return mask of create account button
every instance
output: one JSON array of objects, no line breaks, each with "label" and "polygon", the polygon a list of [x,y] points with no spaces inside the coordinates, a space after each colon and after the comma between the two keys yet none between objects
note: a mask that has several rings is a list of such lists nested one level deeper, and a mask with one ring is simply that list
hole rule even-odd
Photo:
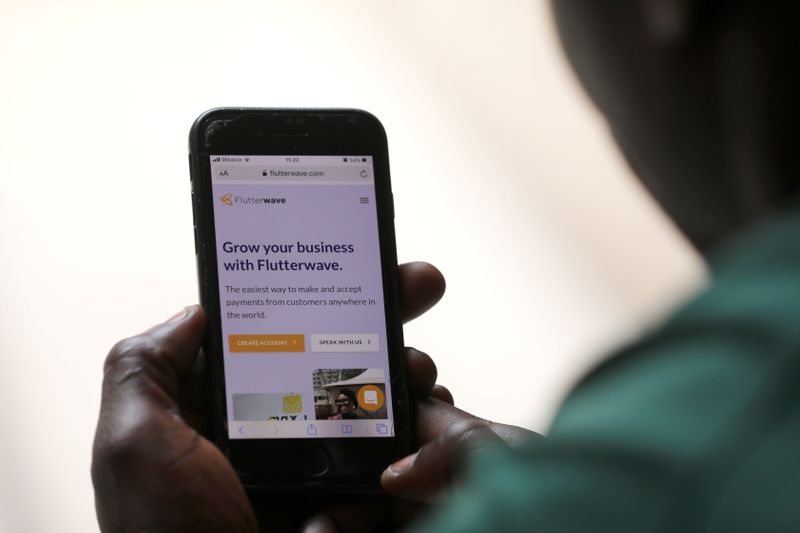
[{"label": "create account button", "polygon": [[263,334],[261,335],[229,335],[229,348],[230,352],[305,352],[304,334]]}]

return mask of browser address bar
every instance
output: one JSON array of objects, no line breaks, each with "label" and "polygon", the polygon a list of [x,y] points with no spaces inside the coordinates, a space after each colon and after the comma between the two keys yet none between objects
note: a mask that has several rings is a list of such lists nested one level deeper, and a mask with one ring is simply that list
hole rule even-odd
[{"label": "browser address bar", "polygon": [[218,165],[212,172],[213,180],[217,182],[246,182],[259,183],[276,181],[285,182],[339,182],[370,183],[374,177],[370,165],[356,166],[278,166],[272,165],[266,166]]}]

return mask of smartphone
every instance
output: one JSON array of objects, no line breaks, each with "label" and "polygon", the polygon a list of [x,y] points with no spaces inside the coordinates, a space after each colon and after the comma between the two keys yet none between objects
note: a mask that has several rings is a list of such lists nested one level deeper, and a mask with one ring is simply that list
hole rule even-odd
[{"label": "smartphone", "polygon": [[201,114],[190,131],[190,166],[200,297],[209,319],[204,348],[207,366],[212,438],[228,456],[246,488],[268,490],[306,489],[362,492],[379,491],[379,474],[391,462],[411,451],[412,426],[404,363],[398,358],[404,342],[398,308],[397,263],[386,134],[379,120],[365,111],[345,109],[281,109],[219,108]]}]

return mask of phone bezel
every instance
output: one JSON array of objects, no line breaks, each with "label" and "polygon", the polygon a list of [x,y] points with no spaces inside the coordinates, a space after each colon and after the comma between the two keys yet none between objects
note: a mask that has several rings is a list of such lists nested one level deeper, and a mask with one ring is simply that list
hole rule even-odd
[{"label": "phone bezel", "polygon": [[[211,411],[211,437],[230,459],[246,487],[253,489],[313,489],[360,491],[378,491],[380,473],[389,463],[411,451],[412,436],[412,409],[406,384],[405,366],[401,356],[403,337],[399,308],[393,204],[390,181],[388,150],[384,128],[374,116],[362,110],[348,109],[294,109],[220,108],[208,111],[196,119],[190,133],[190,157],[195,235],[201,302],[208,316],[208,328],[204,344]],[[371,155],[373,159],[380,251],[395,432],[395,437],[287,439],[229,439],[223,369],[223,358],[213,202],[209,157],[213,155]],[[329,465],[324,475],[306,468],[309,463],[317,464],[327,458]]]}]

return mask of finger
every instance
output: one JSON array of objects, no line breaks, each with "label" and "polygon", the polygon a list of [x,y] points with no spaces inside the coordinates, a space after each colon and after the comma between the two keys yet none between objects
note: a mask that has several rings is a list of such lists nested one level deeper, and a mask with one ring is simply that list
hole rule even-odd
[{"label": "finger", "polygon": [[449,389],[442,385],[436,384],[432,389],[429,394],[432,397],[437,399],[450,405],[454,405],[454,399]]},{"label": "finger", "polygon": [[200,350],[206,325],[206,319],[204,311],[199,305],[191,305],[168,320],[149,329],[144,333],[163,350],[163,354],[167,362],[172,365],[179,377],[186,375],[194,365]]},{"label": "finger", "polygon": [[[190,306],[166,322],[118,343],[110,352],[105,363],[101,409],[94,441],[92,471],[99,520],[104,530],[136,529],[131,517],[151,530],[176,531],[255,531],[255,520],[240,482],[230,464],[221,451],[186,424],[179,409],[183,381],[191,376],[191,370],[197,358],[205,327],[205,317],[200,306]],[[194,512],[210,502],[224,512]],[[228,527],[232,522],[237,528]]]},{"label": "finger", "polygon": [[503,440],[507,444],[512,447],[517,447],[533,439],[543,437],[539,434],[521,427],[494,422],[490,422],[489,425],[495,434]]},{"label": "finger", "polygon": [[476,420],[464,420],[452,425],[438,438],[422,447],[417,453],[406,457],[388,467],[381,476],[382,487],[391,495],[415,501],[432,502],[443,489],[450,485],[473,456],[491,447],[503,444],[502,440],[483,422]]},{"label": "finger", "polygon": [[407,322],[419,316],[436,304],[444,294],[446,284],[443,276],[437,268],[425,262],[413,262],[400,265],[398,269],[398,277],[400,293],[400,303],[401,315],[403,322]]},{"label": "finger", "polygon": [[188,307],[165,322],[153,327],[139,335],[121,341],[113,347],[106,359],[104,369],[103,396],[106,398],[122,390],[132,393],[138,393],[166,396],[161,399],[177,402],[180,382],[191,370],[197,359],[206,324],[204,311],[197,305]]},{"label": "finger", "polygon": [[487,422],[479,418],[456,407],[450,404],[438,399],[430,397],[417,402],[417,420],[416,433],[419,444],[425,444],[437,438],[449,428],[455,424],[466,421],[474,421]]},{"label": "finger", "polygon": [[337,533],[338,529],[334,521],[329,517],[325,515],[317,515],[308,520],[301,528],[302,533]]},{"label": "finger", "polygon": [[425,353],[410,347],[406,347],[404,351],[406,362],[409,388],[413,397],[424,398],[429,396],[436,383],[437,375],[437,371],[436,366],[432,359]]},{"label": "finger", "polygon": [[466,421],[477,421],[486,425],[501,439],[507,444],[513,447],[518,446],[533,439],[541,437],[538,433],[516,426],[494,422],[475,416],[439,399],[431,397],[417,401],[417,419],[416,432],[418,444],[423,445],[435,439],[453,425]]}]

